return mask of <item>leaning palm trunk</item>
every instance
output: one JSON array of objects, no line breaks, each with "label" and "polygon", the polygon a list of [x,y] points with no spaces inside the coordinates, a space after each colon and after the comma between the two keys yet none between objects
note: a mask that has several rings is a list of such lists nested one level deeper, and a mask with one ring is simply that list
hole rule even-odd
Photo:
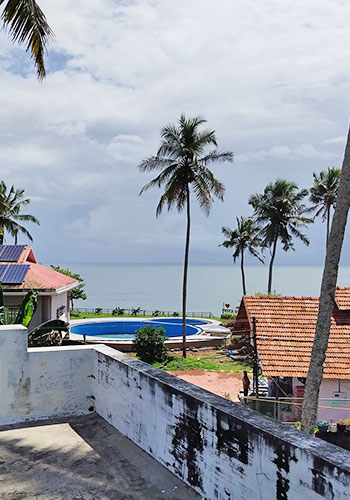
[{"label": "leaning palm trunk", "polygon": [[301,421],[302,427],[305,432],[312,434],[317,415],[319,391],[323,375],[323,366],[325,359],[328,342],[335,295],[340,257],[350,203],[350,130],[349,132],[345,152],[336,205],[331,228],[327,249],[320,296],[318,317],[317,322],[309,369],[307,377]]},{"label": "leaning palm trunk", "polygon": [[187,184],[186,194],[187,202],[186,200],[187,216],[187,223],[186,236],[185,251],[184,264],[183,287],[183,292],[182,315],[183,342],[183,357],[186,358],[186,312],[187,290],[187,285],[188,263],[189,252],[190,234],[190,197],[189,188]]}]

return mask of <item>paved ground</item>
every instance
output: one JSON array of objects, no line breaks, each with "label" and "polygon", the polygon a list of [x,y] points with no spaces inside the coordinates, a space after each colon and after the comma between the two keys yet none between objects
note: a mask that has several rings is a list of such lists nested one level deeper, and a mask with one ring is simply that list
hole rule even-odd
[{"label": "paved ground", "polygon": [[0,430],[0,500],[197,500],[201,498],[172,474],[98,416],[93,414],[87,417],[72,418],[68,420],[34,424],[23,427]]},{"label": "paved ground", "polygon": [[239,401],[237,396],[242,387],[242,373],[229,373],[207,372],[197,369],[192,370],[182,371],[171,371],[170,373],[179,377],[180,378],[223,397],[229,397],[233,401]]}]

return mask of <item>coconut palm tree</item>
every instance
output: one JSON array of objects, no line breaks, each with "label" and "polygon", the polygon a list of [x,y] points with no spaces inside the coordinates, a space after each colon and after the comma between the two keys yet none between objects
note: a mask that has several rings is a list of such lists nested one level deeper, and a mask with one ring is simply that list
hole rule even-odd
[{"label": "coconut palm tree", "polygon": [[293,236],[301,240],[305,245],[309,245],[309,240],[299,229],[314,221],[313,219],[303,216],[309,209],[301,202],[309,192],[305,189],[298,191],[297,185],[284,179],[278,179],[273,183],[271,183],[266,186],[263,194],[255,194],[250,197],[249,204],[253,206],[255,219],[260,224],[264,224],[262,230],[263,246],[270,248],[271,256],[269,267],[268,286],[268,293],[272,292],[272,273],[278,241],[282,243],[284,251],[294,250]]},{"label": "coconut palm tree", "polygon": [[313,434],[315,421],[317,416],[319,391],[323,375],[323,366],[325,359],[328,342],[334,303],[335,292],[337,281],[339,264],[347,220],[350,204],[350,132],[349,130],[338,191],[337,200],[333,217],[331,227],[326,253],[326,257],[322,280],[318,316],[314,340],[308,373],[306,381],[301,423],[302,429],[306,432]]},{"label": "coconut palm tree", "polygon": [[191,192],[195,197],[201,209],[208,216],[215,196],[223,201],[224,185],[216,179],[208,166],[214,162],[233,161],[233,153],[229,151],[221,152],[217,150],[217,142],[214,131],[199,129],[207,121],[200,117],[188,118],[182,114],[177,125],[169,124],[161,130],[161,144],[156,155],[143,160],[139,166],[142,172],[161,170],[159,174],[142,188],[140,194],[151,187],[156,186],[160,188],[164,185],[165,190],[161,197],[156,210],[156,215],[159,216],[166,205],[169,211],[174,205],[179,212],[186,210],[187,223],[185,249],[183,280],[182,320],[183,326],[183,357],[186,357],[186,314],[187,280],[191,220],[190,211]]},{"label": "coconut palm tree", "polygon": [[45,77],[46,73],[44,61],[44,54],[47,44],[54,36],[52,31],[46,20],[46,17],[35,0],[0,0],[0,4],[3,8],[1,16],[3,23],[3,28],[8,31],[13,42],[17,42],[21,44],[26,44],[26,50],[31,52],[31,56],[34,60],[34,64],[36,68],[38,77],[41,81]]},{"label": "coconut palm tree", "polygon": [[8,192],[5,182],[1,180],[0,185],[0,244],[4,244],[4,236],[5,230],[9,232],[11,236],[15,238],[15,244],[17,244],[17,239],[18,231],[26,235],[31,242],[33,239],[31,235],[27,229],[18,222],[32,222],[38,225],[40,224],[38,219],[32,215],[20,213],[22,208],[30,203],[30,200],[24,198],[24,189],[16,189],[12,185]]},{"label": "coconut palm tree", "polygon": [[310,190],[309,200],[313,203],[312,209],[317,210],[315,216],[321,215],[323,221],[326,221],[326,247],[328,243],[331,214],[331,208],[335,209],[336,200],[341,172],[340,169],[333,167],[329,167],[327,171],[321,171],[319,175],[313,172],[314,183]]},{"label": "coconut palm tree", "polygon": [[227,238],[220,246],[224,246],[226,248],[235,248],[233,255],[234,263],[239,256],[240,260],[243,294],[246,295],[246,286],[244,268],[244,252],[247,250],[262,263],[264,262],[262,258],[257,251],[256,248],[262,246],[262,242],[260,234],[261,230],[259,226],[258,227],[253,217],[244,218],[241,216],[240,218],[236,217],[237,223],[237,229],[233,230],[227,227],[222,227],[221,233]]}]

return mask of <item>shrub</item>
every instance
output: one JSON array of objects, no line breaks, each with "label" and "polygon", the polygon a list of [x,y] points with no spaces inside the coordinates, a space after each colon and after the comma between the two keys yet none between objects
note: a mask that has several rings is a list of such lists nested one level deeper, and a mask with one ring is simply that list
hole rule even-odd
[{"label": "shrub", "polygon": [[161,315],[161,311],[157,310],[153,311],[152,315],[156,317],[159,317]]},{"label": "shrub", "polygon": [[226,319],[224,320],[230,319],[234,319],[236,318],[236,314],[232,314],[226,313],[221,315],[221,319]]},{"label": "shrub", "polygon": [[179,313],[177,312],[173,312],[172,316],[175,317],[179,317]]},{"label": "shrub", "polygon": [[131,315],[136,317],[141,311],[141,308],[139,307],[135,308],[132,308],[131,311]]},{"label": "shrub", "polygon": [[133,343],[133,348],[140,360],[150,364],[157,362],[162,362],[166,360],[168,350],[165,344],[166,337],[164,328],[160,327],[156,329],[154,326],[144,326],[135,332],[135,337]]},{"label": "shrub", "polygon": [[125,309],[124,309],[120,307],[117,307],[112,310],[112,315],[115,316],[123,316],[125,312]]},{"label": "shrub", "polygon": [[103,313],[102,312],[103,309],[99,307],[97,308],[95,308],[95,314],[99,315]]}]

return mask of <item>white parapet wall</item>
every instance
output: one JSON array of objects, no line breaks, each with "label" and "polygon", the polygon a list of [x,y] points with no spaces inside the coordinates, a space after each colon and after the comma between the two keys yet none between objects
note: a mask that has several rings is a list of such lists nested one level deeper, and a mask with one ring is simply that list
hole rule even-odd
[{"label": "white parapet wall", "polygon": [[0,327],[0,424],[52,417],[75,415],[95,411],[126,436],[201,494],[206,500],[321,500],[350,500],[350,453],[335,446],[297,431],[235,403],[231,402],[110,348],[105,346],[87,346],[63,348],[47,348],[27,349],[27,333],[25,328],[17,325]]},{"label": "white parapet wall", "polygon": [[91,392],[92,356],[92,350],[86,346],[76,347],[68,347],[28,348],[28,340],[27,329],[19,325],[0,326],[0,425],[36,419],[48,418],[55,416],[88,413],[89,409],[94,406]]}]

